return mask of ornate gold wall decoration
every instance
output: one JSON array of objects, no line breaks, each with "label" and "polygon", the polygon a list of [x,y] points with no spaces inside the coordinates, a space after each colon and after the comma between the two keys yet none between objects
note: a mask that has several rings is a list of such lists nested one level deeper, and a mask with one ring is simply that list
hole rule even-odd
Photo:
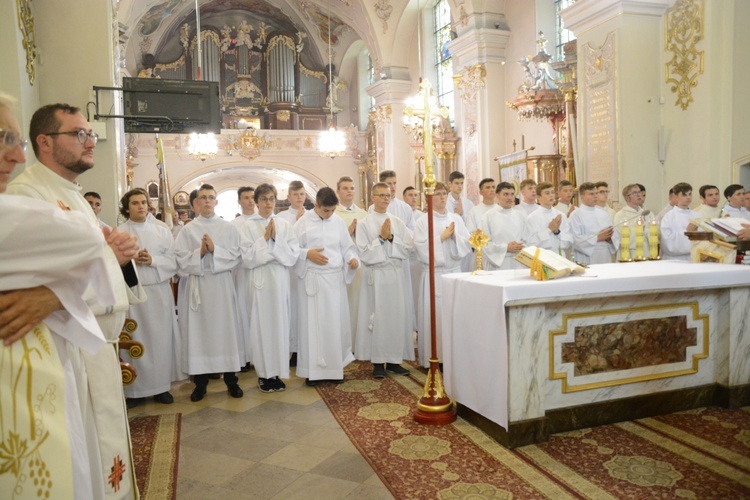
[{"label": "ornate gold wall decoration", "polygon": [[474,100],[478,91],[486,87],[486,70],[483,64],[477,64],[470,67],[465,67],[463,73],[453,77],[456,88],[462,100],[467,103]]},{"label": "ornate gold wall decoration", "polygon": [[34,62],[36,58],[36,47],[34,25],[34,18],[31,9],[31,0],[17,0],[18,24],[23,40],[23,46],[26,52],[26,70],[29,76],[29,81],[30,85],[34,85],[35,75],[35,71]]},{"label": "ornate gold wall decoration", "polygon": [[377,107],[370,113],[370,117],[373,122],[378,130],[382,129],[384,124],[391,123],[391,119],[392,109],[390,105],[382,105]]},{"label": "ornate gold wall decoration", "polygon": [[678,0],[675,4],[667,10],[665,18],[665,49],[673,54],[671,60],[666,63],[666,84],[672,84],[671,91],[678,95],[675,105],[680,105],[685,111],[690,103],[694,101],[691,94],[692,88],[697,86],[697,77],[704,72],[704,52],[697,49],[697,45],[704,37],[704,0]]},{"label": "ornate gold wall decoration", "polygon": [[383,25],[383,34],[387,33],[388,25],[388,21],[390,17],[394,7],[389,4],[389,0],[378,0],[374,5],[375,10],[378,17],[381,21]]},{"label": "ornate gold wall decoration", "polygon": [[277,117],[280,122],[287,122],[291,119],[290,118],[291,115],[289,110],[281,110],[277,112]]}]

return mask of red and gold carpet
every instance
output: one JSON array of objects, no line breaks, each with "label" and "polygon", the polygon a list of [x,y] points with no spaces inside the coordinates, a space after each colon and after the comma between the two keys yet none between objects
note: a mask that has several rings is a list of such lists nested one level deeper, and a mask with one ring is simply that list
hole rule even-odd
[{"label": "red and gold carpet", "polygon": [[370,363],[355,362],[346,369],[346,382],[339,385],[320,385],[317,389],[351,440],[376,471],[395,497],[400,499],[525,498],[750,498],[750,411],[709,408],[555,435],[547,443],[510,450],[505,449],[479,430],[460,419],[454,424],[442,427],[423,426],[414,422],[411,415],[424,380],[424,374],[412,368],[412,376],[374,380]]},{"label": "red and gold carpet", "polygon": [[134,464],[139,491],[142,499],[175,499],[178,466],[181,414],[135,417],[130,419],[130,425],[131,439],[133,444]]}]

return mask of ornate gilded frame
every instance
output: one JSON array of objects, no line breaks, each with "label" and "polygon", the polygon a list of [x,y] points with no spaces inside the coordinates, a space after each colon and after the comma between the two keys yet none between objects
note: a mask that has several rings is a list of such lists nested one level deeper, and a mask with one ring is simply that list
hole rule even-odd
[{"label": "ornate gilded frame", "polygon": [[30,86],[34,84],[35,76],[36,43],[35,39],[34,18],[31,9],[31,0],[16,0],[18,19],[18,24],[23,40],[23,44],[26,54],[26,70],[28,74]]}]

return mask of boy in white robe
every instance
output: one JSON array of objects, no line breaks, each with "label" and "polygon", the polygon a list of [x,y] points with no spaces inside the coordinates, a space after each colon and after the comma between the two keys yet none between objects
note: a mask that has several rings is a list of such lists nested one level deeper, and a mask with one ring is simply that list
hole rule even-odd
[{"label": "boy in white robe", "polygon": [[574,259],[583,264],[591,264],[612,263],[615,254],[619,246],[619,234],[614,229],[609,215],[603,210],[596,207],[598,193],[594,183],[586,182],[579,186],[580,207],[573,212],[569,218],[570,228],[573,239]]},{"label": "boy in white robe", "polygon": [[359,266],[356,248],[342,219],[334,214],[339,199],[331,188],[324,187],[317,193],[315,207],[300,218],[294,228],[298,237],[300,252],[295,268],[298,279],[298,343],[297,375],[306,378],[307,386],[313,386],[324,380],[331,380],[337,383],[343,382],[343,368],[354,360],[351,343],[351,328],[346,290],[346,284],[352,280],[354,273]]},{"label": "boy in white robe", "polygon": [[223,372],[229,395],[240,399],[243,395],[236,373],[242,365],[241,360],[238,306],[231,271],[239,263],[240,247],[240,236],[235,226],[215,215],[216,191],[212,186],[205,184],[199,188],[195,204],[200,214],[180,232],[175,243],[175,252],[180,271],[184,275],[186,295],[184,306],[179,312],[185,335],[183,343],[187,358],[183,370],[192,376],[196,387],[190,397],[192,402],[201,401],[206,394],[209,374]]},{"label": "boy in white robe", "polygon": [[[442,325],[439,305],[441,301],[441,275],[461,272],[461,262],[471,251],[468,232],[461,217],[446,210],[448,189],[443,183],[437,183],[433,196],[433,224],[436,318],[437,357],[442,357]],[[429,275],[429,244],[428,217],[422,217],[417,222],[414,234],[414,244],[423,269],[420,285],[419,302],[417,318],[418,324],[418,347],[419,363],[427,369],[431,355],[431,333]]]},{"label": "boy in white robe", "polygon": [[559,183],[557,192],[558,196],[558,201],[554,208],[563,213],[568,219],[576,207],[573,201],[573,197],[575,194],[575,189],[572,183],[567,180],[563,180]]},{"label": "boy in white robe", "polygon": [[595,186],[597,190],[597,197],[596,206],[604,211],[609,215],[610,221],[614,221],[614,216],[616,212],[609,206],[608,202],[608,198],[610,191],[608,183],[603,181],[595,182]]},{"label": "boy in white robe", "polygon": [[404,359],[414,360],[414,352],[411,320],[406,304],[404,281],[411,278],[404,271],[403,263],[408,260],[413,244],[411,235],[401,220],[387,213],[391,195],[388,186],[382,182],[373,185],[372,194],[374,210],[357,228],[357,245],[364,275],[362,282],[355,348],[356,359],[372,361],[374,378],[385,378],[386,372],[408,376],[409,371],[400,366]]},{"label": "boy in white robe", "polygon": [[522,181],[519,186],[520,195],[521,199],[519,204],[514,207],[515,210],[521,211],[525,218],[538,208],[537,199],[537,184],[534,180],[529,178]]},{"label": "boy in white robe", "polygon": [[[514,196],[515,192],[513,185],[507,182],[502,182],[497,185],[496,192],[500,209],[487,212],[480,223],[480,227],[488,236],[489,240],[483,251],[483,266],[485,270],[514,269],[520,269],[525,267],[514,259],[515,255],[525,246],[523,240],[526,223],[525,211],[513,207],[515,202]],[[536,203],[536,194],[533,199]],[[533,183],[534,189],[537,183]]]},{"label": "boy in white robe", "polygon": [[720,201],[720,192],[717,186],[711,185],[704,185],[699,188],[699,195],[703,203],[694,210],[704,218],[717,218],[721,217],[721,207],[718,206]]},{"label": "boy in white robe", "polygon": [[172,381],[180,380],[179,367],[181,360],[180,340],[170,279],[178,272],[174,251],[174,240],[169,229],[149,217],[147,192],[139,187],[128,192],[122,197],[120,212],[128,220],[118,228],[136,236],[140,249],[134,260],[138,268],[140,281],[147,295],[147,301],[130,307],[128,316],[137,322],[138,326],[132,338],[143,343],[144,351],[140,359],[132,359],[127,353],[123,354],[123,360],[134,365],[139,372],[133,383],[125,386],[124,390],[129,408],[136,406],[146,397],[153,396],[156,401],[163,404],[173,404],[173,397],[169,391]]},{"label": "boy in white robe", "polygon": [[[416,254],[416,250],[412,247],[409,260],[409,270],[413,304],[416,306],[419,302],[419,293],[422,269],[422,265],[419,261]],[[403,190],[402,195],[404,200],[412,209],[413,219],[415,224],[422,217],[427,215],[419,209],[418,204],[420,196],[420,192],[416,190],[413,186],[409,186]],[[414,321],[414,327],[416,330],[416,312],[415,310]]]},{"label": "boy in white robe", "polygon": [[[242,266],[237,266],[232,272],[237,296],[238,310],[240,318],[240,336],[242,344],[242,359],[245,363],[239,371],[246,372],[251,369],[251,355],[249,326],[250,322],[250,315],[249,300],[247,296],[247,270]],[[241,209],[241,214],[234,219],[230,221],[237,229],[239,233],[242,233],[242,228],[247,220],[249,220],[255,213],[254,188],[246,186],[238,188],[238,203]]]},{"label": "boy in white robe", "polygon": [[290,267],[294,266],[299,256],[299,246],[293,227],[286,221],[275,216],[276,190],[271,184],[261,184],[255,189],[254,198],[259,211],[242,226],[242,265],[247,270],[246,295],[248,299],[247,306],[254,312],[250,317],[250,344],[252,359],[258,378],[258,387],[261,392],[273,392],[284,391],[286,387],[282,379],[289,379],[289,338],[291,311],[290,306]]},{"label": "boy in white robe", "polygon": [[[304,205],[306,198],[306,194],[304,186],[302,182],[298,180],[290,181],[287,193],[287,198],[290,203],[289,209],[280,212],[276,215],[293,226],[306,212]],[[298,342],[299,334],[297,328],[297,307],[296,303],[298,295],[297,290],[297,285],[298,281],[294,273],[290,273],[291,306],[292,316],[293,316],[290,329],[290,339],[289,344],[290,354],[289,367],[297,366],[297,360]]]},{"label": "boy in white robe", "polygon": [[468,223],[469,215],[474,206],[474,205],[463,193],[465,178],[464,174],[458,171],[454,171],[449,174],[449,183],[448,185],[450,190],[448,200],[446,207],[448,212],[460,215],[466,224]]},{"label": "boy in white robe", "polygon": [[526,220],[524,241],[526,245],[544,248],[564,256],[567,249],[572,245],[572,241],[566,216],[552,206],[555,198],[555,189],[551,182],[543,182],[537,185],[539,208],[530,214]]},{"label": "boy in white robe", "polygon": [[660,228],[661,256],[667,260],[678,260],[690,263],[691,244],[684,232],[698,230],[697,226],[691,222],[691,219],[701,219],[700,214],[689,209],[692,199],[692,188],[690,184],[684,183],[678,183],[672,189],[676,196],[676,205],[663,217]]},{"label": "boy in white robe", "polygon": [[496,201],[496,185],[494,179],[490,178],[484,178],[479,185],[479,191],[482,198],[482,202],[472,208],[466,220],[467,231],[472,235],[478,229],[481,221],[487,212],[494,210],[498,210],[499,206]]},{"label": "boy in white robe", "polygon": [[722,213],[723,218],[728,216],[744,218],[750,220],[750,212],[742,205],[744,204],[745,190],[743,186],[738,184],[732,184],[725,188],[724,192],[727,202],[723,208]]}]

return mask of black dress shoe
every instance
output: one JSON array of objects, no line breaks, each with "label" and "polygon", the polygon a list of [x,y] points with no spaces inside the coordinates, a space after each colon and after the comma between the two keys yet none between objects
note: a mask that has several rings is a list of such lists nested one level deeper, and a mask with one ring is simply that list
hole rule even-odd
[{"label": "black dress shoe", "polygon": [[373,375],[374,378],[379,379],[384,379],[386,376],[386,371],[385,367],[383,363],[378,363],[380,364],[374,364]]},{"label": "black dress shoe", "polygon": [[243,392],[241,388],[240,388],[238,384],[233,384],[227,387],[229,395],[234,398],[239,398],[243,397]]},{"label": "black dress shoe", "polygon": [[344,378],[340,379],[332,379],[328,381],[336,385],[341,384],[346,380]]},{"label": "black dress shoe", "polygon": [[190,398],[192,402],[196,402],[202,400],[206,394],[206,388],[196,387],[192,393]]},{"label": "black dress shoe", "polygon": [[142,402],[142,398],[126,398],[126,405],[127,409],[131,409],[136,407],[137,406]]},{"label": "black dress shoe", "polygon": [[240,372],[245,373],[251,371],[252,367],[251,363],[249,362],[248,361],[240,370]]},{"label": "black dress shoe", "polygon": [[292,352],[289,362],[289,366],[292,367],[296,367],[297,365],[297,354],[295,351],[293,354]]},{"label": "black dress shoe", "polygon": [[154,400],[157,402],[164,404],[172,404],[174,401],[173,397],[168,391],[154,396]]},{"label": "black dress shoe", "polygon": [[318,385],[319,381],[320,380],[312,380],[308,378],[307,378],[305,382],[307,386],[313,387]]},{"label": "black dress shoe", "polygon": [[409,375],[409,370],[405,369],[401,365],[393,363],[386,363],[385,369],[388,373],[400,375]]}]

